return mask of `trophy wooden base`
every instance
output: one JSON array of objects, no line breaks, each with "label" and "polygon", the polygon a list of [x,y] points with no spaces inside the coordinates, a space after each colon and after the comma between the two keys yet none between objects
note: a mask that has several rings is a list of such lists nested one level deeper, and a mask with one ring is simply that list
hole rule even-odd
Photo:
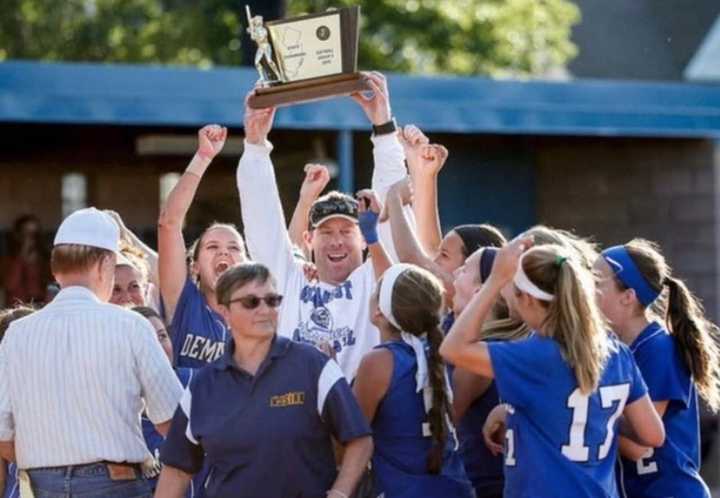
[{"label": "trophy wooden base", "polygon": [[288,83],[266,88],[256,88],[247,103],[251,108],[258,109],[282,106],[318,100],[339,96],[343,96],[360,91],[369,91],[370,89],[365,76],[360,73],[352,73],[348,74],[342,74]]}]

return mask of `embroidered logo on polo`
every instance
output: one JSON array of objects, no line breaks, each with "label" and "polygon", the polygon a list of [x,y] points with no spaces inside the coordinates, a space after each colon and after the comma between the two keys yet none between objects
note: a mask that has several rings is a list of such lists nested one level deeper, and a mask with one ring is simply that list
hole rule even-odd
[{"label": "embroidered logo on polo", "polygon": [[334,318],[331,311],[326,305],[334,300],[353,300],[352,284],[349,280],[332,290],[327,290],[318,286],[306,285],[301,291],[300,298],[302,303],[311,303],[313,307],[309,319],[300,323],[293,333],[293,340],[314,345],[329,344],[337,354],[344,348],[355,344],[356,338],[353,330],[349,326],[334,328]]},{"label": "embroidered logo on polo", "polygon": [[303,405],[305,401],[305,392],[301,391],[294,392],[290,392],[280,395],[272,396],[270,399],[270,407],[285,407],[292,406]]}]

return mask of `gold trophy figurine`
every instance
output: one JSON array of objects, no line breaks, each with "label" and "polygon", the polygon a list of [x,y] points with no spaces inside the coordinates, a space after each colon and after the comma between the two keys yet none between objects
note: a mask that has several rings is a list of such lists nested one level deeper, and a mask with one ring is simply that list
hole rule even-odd
[{"label": "gold trophy figurine", "polygon": [[370,90],[366,76],[357,70],[357,55],[359,38],[360,6],[339,8],[316,14],[308,14],[295,17],[264,22],[262,16],[251,14],[250,7],[245,5],[248,24],[247,32],[257,45],[255,65],[260,76],[259,83],[248,100],[250,108],[259,109],[287,105],[345,95]]},{"label": "gold trophy figurine", "polygon": [[272,46],[268,38],[268,32],[264,25],[262,16],[252,16],[248,5],[245,5],[248,22],[248,26],[247,31],[252,39],[258,46],[255,57],[255,65],[260,77],[259,79],[261,87],[268,87],[274,84],[281,83],[285,81],[283,74],[273,59]]}]

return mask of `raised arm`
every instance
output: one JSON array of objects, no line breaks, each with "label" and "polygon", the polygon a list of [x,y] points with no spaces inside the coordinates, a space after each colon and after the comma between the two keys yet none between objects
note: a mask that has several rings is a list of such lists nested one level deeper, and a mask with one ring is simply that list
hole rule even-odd
[{"label": "raised arm", "polygon": [[[398,138],[398,131],[372,136],[374,165],[371,187],[378,197],[381,203],[385,202],[386,195],[391,185],[407,177],[407,170],[405,166],[405,158],[403,149]],[[392,121],[392,114],[390,106],[390,100],[386,78],[379,72],[366,73],[373,95],[353,94],[353,98],[363,109],[371,123],[375,126],[383,125]],[[382,222],[379,227],[379,235],[391,260],[397,260],[389,225]]]},{"label": "raised arm", "polygon": [[503,287],[512,280],[518,265],[522,253],[532,245],[532,238],[521,238],[513,241],[498,252],[490,275],[480,290],[472,298],[464,310],[457,318],[441,345],[440,352],[444,359],[455,366],[485,377],[494,378],[494,372],[487,344],[479,339],[483,324],[488,317]]},{"label": "raised arm", "polygon": [[309,258],[309,251],[306,244],[304,234],[308,230],[310,209],[312,205],[317,199],[323,191],[329,182],[330,178],[329,172],[325,166],[320,164],[306,164],[304,168],[305,173],[305,177],[300,190],[299,199],[294,211],[288,230],[291,241]]},{"label": "raised arm", "polygon": [[428,139],[418,127],[409,124],[402,129],[401,140],[404,148],[410,176],[412,180],[415,196],[413,204],[413,210],[417,226],[418,238],[425,252],[433,259],[438,253],[442,238],[438,207],[437,179],[439,172],[444,165],[448,154],[447,149],[441,145],[429,145]]},{"label": "raised arm", "polygon": [[272,146],[267,138],[272,126],[275,113],[275,108],[253,109],[248,106],[246,100],[244,120],[245,132],[245,147],[237,169],[237,185],[239,193],[246,242],[252,259],[268,266],[282,288],[286,281],[288,274],[295,265],[292,243],[289,237],[273,167],[270,157]]},{"label": "raised arm", "polygon": [[385,271],[391,266],[391,262],[387,254],[379,237],[377,229],[378,221],[382,208],[376,194],[371,190],[366,189],[359,191],[356,195],[359,202],[359,227],[366,243],[376,279],[379,279]]},{"label": "raised arm", "polygon": [[173,315],[187,277],[186,250],[182,229],[183,223],[201,180],[212,160],[221,151],[227,136],[226,128],[216,125],[210,125],[202,128],[198,133],[198,149],[184,173],[169,195],[165,205],[161,211],[158,223],[159,283],[168,323],[172,321]]},{"label": "raised arm", "polygon": [[413,225],[409,219],[407,206],[413,203],[412,184],[408,178],[393,185],[388,192],[386,199],[386,215],[390,221],[391,233],[398,261],[417,265],[431,272],[442,281],[448,296],[454,295],[453,275],[444,271],[424,252]]}]

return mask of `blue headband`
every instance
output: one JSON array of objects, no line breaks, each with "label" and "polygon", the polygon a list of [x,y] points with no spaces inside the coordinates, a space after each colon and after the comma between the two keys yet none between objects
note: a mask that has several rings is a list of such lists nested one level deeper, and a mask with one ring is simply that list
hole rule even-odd
[{"label": "blue headband", "polygon": [[487,247],[482,250],[480,261],[480,279],[483,284],[486,281],[490,275],[496,255],[497,255],[498,249],[494,247]]},{"label": "blue headband", "polygon": [[639,270],[626,248],[622,245],[609,248],[602,252],[602,255],[613,271],[615,275],[625,286],[634,290],[639,301],[646,307],[653,303],[660,296],[660,291],[654,289],[647,281]]}]

